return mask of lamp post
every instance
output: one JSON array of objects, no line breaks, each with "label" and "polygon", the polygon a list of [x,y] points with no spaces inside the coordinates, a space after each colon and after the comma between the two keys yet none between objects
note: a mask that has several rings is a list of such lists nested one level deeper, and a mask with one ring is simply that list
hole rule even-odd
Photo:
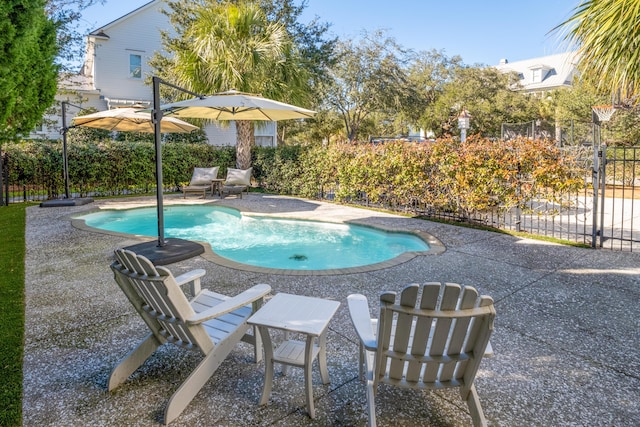
[{"label": "lamp post", "polygon": [[464,108],[458,117],[458,126],[461,132],[461,142],[465,142],[466,140],[466,133],[470,126],[470,120],[471,116],[469,114],[466,110]]}]

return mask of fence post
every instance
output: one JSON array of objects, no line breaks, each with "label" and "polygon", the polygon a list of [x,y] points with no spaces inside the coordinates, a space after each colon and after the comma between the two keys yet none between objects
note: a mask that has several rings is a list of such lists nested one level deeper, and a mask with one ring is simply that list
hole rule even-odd
[{"label": "fence post", "polygon": [[[598,148],[594,141],[593,165],[592,168],[592,185],[593,189],[592,204],[592,232],[591,247],[594,248],[596,247],[597,236],[598,208],[598,187],[599,183],[598,176],[599,165]],[[594,126],[594,133],[595,131],[595,124]]]},{"label": "fence post", "polygon": [[521,182],[522,184],[521,175],[521,171],[520,164],[518,164],[517,180],[516,193],[517,206],[516,209],[516,232],[521,232],[522,209],[521,208],[522,201],[521,200]]},{"label": "fence post", "polygon": [[600,206],[600,242],[599,247],[603,248],[604,234],[604,220],[605,208],[606,182],[606,166],[607,162],[606,155],[606,146],[604,143],[599,151],[600,163],[600,175],[601,179],[600,192],[601,201]]},{"label": "fence post", "polygon": [[[9,191],[9,154],[5,152],[4,157],[0,156],[0,167],[1,171],[0,172],[4,178],[4,185],[5,193],[4,191],[5,201],[5,205],[8,206],[10,198]],[[0,197],[2,193],[2,191],[0,188]],[[0,198],[0,205],[2,205],[2,201]],[[2,180],[0,178],[0,185]]]},{"label": "fence post", "polygon": [[531,127],[532,132],[531,137],[531,139],[535,139],[535,134],[536,126],[535,120],[532,120]]},{"label": "fence post", "polygon": [[3,206],[4,202],[3,191],[4,185],[3,181],[4,175],[4,159],[1,147],[1,143],[0,146],[0,206]]}]

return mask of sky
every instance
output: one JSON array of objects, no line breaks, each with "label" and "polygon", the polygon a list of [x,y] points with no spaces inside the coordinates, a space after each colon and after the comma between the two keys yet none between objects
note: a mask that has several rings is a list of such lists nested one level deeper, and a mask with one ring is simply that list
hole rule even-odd
[{"label": "sky", "polygon": [[[512,62],[564,52],[568,49],[561,32],[548,33],[569,17],[581,0],[349,0],[307,0],[308,4],[302,19],[306,23],[316,15],[323,22],[331,23],[330,34],[337,37],[357,39],[366,31],[385,30],[387,36],[394,38],[401,46],[417,51],[429,51],[433,49],[444,52],[448,58],[459,54],[465,64],[497,65],[502,58]],[[95,5],[85,11],[80,25],[85,29],[85,33],[104,25],[146,4],[150,0],[106,0],[105,5]]]}]

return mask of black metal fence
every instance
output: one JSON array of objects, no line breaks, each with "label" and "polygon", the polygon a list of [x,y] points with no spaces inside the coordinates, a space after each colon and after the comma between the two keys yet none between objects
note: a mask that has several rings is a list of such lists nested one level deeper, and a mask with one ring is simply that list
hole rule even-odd
[{"label": "black metal fence", "polygon": [[[493,210],[475,212],[463,216],[459,213],[438,209],[431,205],[417,202],[404,206],[393,206],[382,203],[372,204],[364,193],[350,201],[365,206],[383,208],[410,213],[433,219],[467,223],[558,239],[596,247],[625,251],[637,250],[640,240],[640,147],[598,147],[579,145],[562,148],[573,158],[578,158],[583,171],[583,185],[580,191],[561,193],[541,193],[513,207],[497,206]],[[324,188],[319,197],[333,201],[337,186],[332,188]]]}]

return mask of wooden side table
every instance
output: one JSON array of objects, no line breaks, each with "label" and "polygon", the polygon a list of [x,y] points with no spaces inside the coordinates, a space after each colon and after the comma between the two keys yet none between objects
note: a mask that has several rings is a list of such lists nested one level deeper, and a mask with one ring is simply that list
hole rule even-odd
[{"label": "wooden side table", "polygon": [[[309,417],[315,418],[312,383],[312,366],[314,359],[318,359],[321,377],[324,384],[329,384],[329,379],[326,361],[326,332],[328,324],[340,305],[337,301],[294,295],[279,292],[249,319],[248,323],[257,326],[262,338],[265,355],[265,381],[262,395],[259,404],[267,404],[271,392],[274,373],[274,362],[285,365],[284,371],[286,375],[286,365],[304,368],[306,401]],[[269,328],[285,331],[285,341],[274,350],[269,332]],[[288,332],[307,335],[305,342],[288,339]]]},{"label": "wooden side table", "polygon": [[212,197],[215,192],[217,192],[220,198],[221,196],[222,198],[222,194],[221,190],[222,184],[225,180],[226,179],[212,179],[211,184],[211,193]]}]

